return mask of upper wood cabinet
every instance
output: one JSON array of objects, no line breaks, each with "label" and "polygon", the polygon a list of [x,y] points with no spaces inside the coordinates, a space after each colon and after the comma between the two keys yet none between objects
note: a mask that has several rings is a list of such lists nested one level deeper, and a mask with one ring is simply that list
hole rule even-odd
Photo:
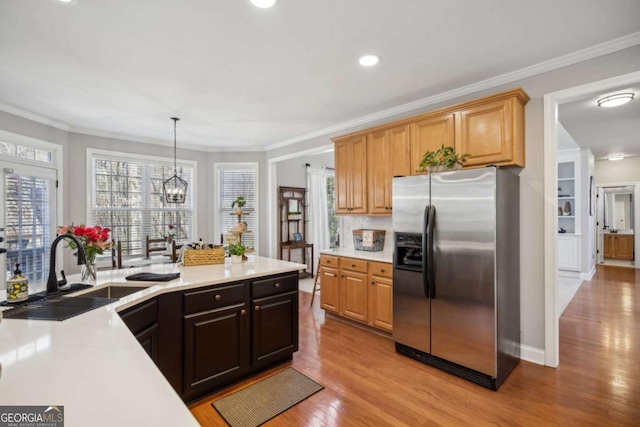
[{"label": "upper wood cabinet", "polygon": [[420,164],[425,152],[437,150],[441,145],[454,147],[455,139],[454,135],[455,129],[455,116],[452,112],[444,115],[426,118],[415,122],[411,124],[411,175],[427,173],[420,171]]},{"label": "upper wood cabinet", "polygon": [[409,137],[410,133],[408,124],[398,127],[368,134],[367,139],[368,193],[368,213],[374,215],[378,214],[391,215],[392,199],[392,177],[397,176],[410,176],[410,142]]},{"label": "upper wood cabinet", "polygon": [[392,210],[392,177],[421,174],[419,165],[426,151],[438,150],[442,145],[454,147],[459,154],[470,154],[463,167],[475,168],[490,165],[525,167],[524,120],[524,107],[530,98],[521,88],[508,91],[385,124],[333,139],[335,146],[337,214],[357,214],[390,215]]},{"label": "upper wood cabinet", "polygon": [[366,135],[361,135],[356,137],[348,138],[335,143],[335,149],[336,202],[336,213],[341,214],[363,214],[367,212],[367,144]]},{"label": "upper wood cabinet", "polygon": [[465,167],[483,166],[491,164],[524,166],[524,105],[519,98],[514,96],[506,99],[502,99],[466,108],[456,112],[456,151],[461,154],[467,153],[471,155],[465,163]]}]

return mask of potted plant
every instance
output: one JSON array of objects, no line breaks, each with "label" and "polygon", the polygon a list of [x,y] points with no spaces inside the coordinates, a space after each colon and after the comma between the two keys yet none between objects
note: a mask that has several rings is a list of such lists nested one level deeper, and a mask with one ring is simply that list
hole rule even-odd
[{"label": "potted plant", "polygon": [[235,200],[232,203],[231,208],[235,208],[235,212],[238,216],[242,214],[242,208],[246,205],[246,201],[244,197],[242,196],[237,196]]},{"label": "potted plant", "polygon": [[456,154],[454,147],[444,146],[444,143],[437,151],[429,151],[425,153],[420,164],[420,171],[427,169],[430,173],[451,170],[460,169],[467,157],[471,156],[468,154]]},{"label": "potted plant", "polygon": [[240,243],[236,243],[230,243],[228,249],[228,251],[231,256],[231,260],[233,264],[237,264],[242,262],[242,258],[243,256],[246,251],[246,247]]}]

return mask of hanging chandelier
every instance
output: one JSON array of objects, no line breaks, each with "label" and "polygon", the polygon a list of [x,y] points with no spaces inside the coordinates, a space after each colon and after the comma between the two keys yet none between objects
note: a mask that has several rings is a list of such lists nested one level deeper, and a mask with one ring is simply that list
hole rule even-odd
[{"label": "hanging chandelier", "polygon": [[176,143],[176,128],[179,118],[173,117],[170,119],[174,121],[174,175],[163,183],[163,187],[165,196],[165,201],[168,203],[184,203],[186,199],[187,188],[188,184],[185,180],[177,176],[177,166]]}]

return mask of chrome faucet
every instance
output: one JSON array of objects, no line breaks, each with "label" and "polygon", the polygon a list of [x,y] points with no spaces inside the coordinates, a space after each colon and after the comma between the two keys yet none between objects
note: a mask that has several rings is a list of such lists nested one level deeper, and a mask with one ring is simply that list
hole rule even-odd
[{"label": "chrome faucet", "polygon": [[[64,239],[71,239],[77,244],[77,264],[80,265],[86,264],[86,257],[83,245],[78,238],[74,235],[67,233],[58,236],[52,243],[50,253],[50,267],[47,285],[47,293],[55,293],[59,291],[59,285],[55,269],[56,261],[56,247],[59,242]],[[64,272],[63,277],[64,279]]]}]

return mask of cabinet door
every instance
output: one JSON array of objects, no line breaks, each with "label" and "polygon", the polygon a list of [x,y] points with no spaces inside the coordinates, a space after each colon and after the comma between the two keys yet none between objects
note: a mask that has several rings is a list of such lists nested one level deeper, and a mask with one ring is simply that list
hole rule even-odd
[{"label": "cabinet door", "polygon": [[387,130],[377,132],[367,135],[367,148],[369,176],[368,187],[369,194],[368,199],[369,205],[368,210],[370,214],[391,214],[391,170],[392,166],[389,134]]},{"label": "cabinet door", "polygon": [[392,279],[373,275],[370,280],[371,284],[369,291],[369,325],[392,332],[392,300],[393,294],[392,283]]},{"label": "cabinet door", "polygon": [[[390,153],[390,159],[392,159],[391,178],[398,176],[411,176],[410,139],[410,125],[403,125],[388,130]],[[381,161],[379,157],[377,161]]]},{"label": "cabinet door", "polygon": [[629,260],[633,260],[633,235],[619,235],[614,237],[614,257],[618,259]]},{"label": "cabinet door", "polygon": [[232,381],[237,378],[249,368],[249,317],[243,304],[206,312],[184,316],[183,324],[184,330],[184,393],[186,400],[206,390]]},{"label": "cabinet door", "polygon": [[604,236],[603,234],[603,249],[604,255],[603,253],[604,258],[613,258],[614,256],[614,244],[613,240],[614,236],[609,234],[605,234]]},{"label": "cabinet door", "polygon": [[158,323],[154,323],[154,324],[134,335],[144,349],[154,362],[156,362],[158,357],[158,342],[159,332]]},{"label": "cabinet door", "polygon": [[368,285],[367,274],[348,271],[342,271],[340,281],[340,314],[351,319],[367,323],[368,319]]},{"label": "cabinet door", "polygon": [[358,137],[349,138],[335,143],[335,167],[336,189],[336,213],[343,214],[361,214],[367,212],[367,173],[366,140],[366,136],[356,136]]},{"label": "cabinet door", "polygon": [[461,110],[459,114],[456,147],[456,151],[461,154],[471,154],[464,164],[470,166],[511,163],[514,159],[514,139],[512,123],[512,99],[505,99]]},{"label": "cabinet door", "polygon": [[339,285],[338,270],[333,268],[329,268],[322,265],[319,272],[320,276],[320,293],[321,309],[335,313],[339,313]]},{"label": "cabinet door", "polygon": [[455,127],[455,117],[453,113],[443,115],[424,119],[411,124],[410,138],[411,140],[411,175],[414,175],[427,172],[419,172],[421,162],[425,152],[439,149],[442,145],[454,147],[455,141],[454,135]]},{"label": "cabinet door", "polygon": [[295,291],[259,299],[252,300],[252,363],[253,367],[266,365],[290,356],[298,349],[298,293]]},{"label": "cabinet door", "polygon": [[366,136],[361,136],[351,141],[352,149],[352,156],[351,163],[352,173],[350,191],[351,200],[349,213],[356,214],[360,214],[367,213],[368,206],[367,203],[367,167]]},{"label": "cabinet door", "polygon": [[119,314],[123,321],[155,363],[157,363],[158,357],[158,337],[159,333],[158,324],[159,319],[158,314],[158,300],[154,299],[141,303],[124,311]]}]

